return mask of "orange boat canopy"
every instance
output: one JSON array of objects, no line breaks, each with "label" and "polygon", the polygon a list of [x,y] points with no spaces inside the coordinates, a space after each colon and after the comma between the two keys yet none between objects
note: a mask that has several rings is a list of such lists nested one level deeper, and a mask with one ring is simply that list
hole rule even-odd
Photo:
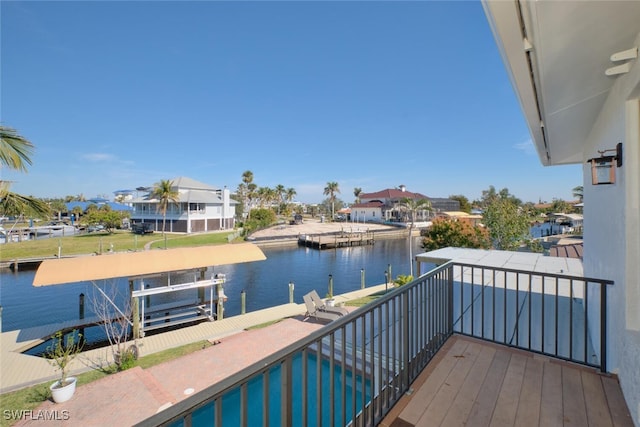
[{"label": "orange boat canopy", "polygon": [[168,272],[255,261],[265,260],[266,256],[259,247],[250,243],[220,245],[121,253],[46,260],[41,263],[34,278],[33,286],[41,286],[125,277],[135,277]]}]

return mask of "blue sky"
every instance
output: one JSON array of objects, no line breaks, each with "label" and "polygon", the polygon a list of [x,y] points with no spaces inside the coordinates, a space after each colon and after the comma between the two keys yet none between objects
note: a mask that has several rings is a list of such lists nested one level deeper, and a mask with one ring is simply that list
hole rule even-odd
[{"label": "blue sky", "polygon": [[405,184],[408,190],[438,198],[460,193],[473,200],[491,185],[508,190],[524,201],[572,199],[571,188],[582,184],[581,165],[541,167],[481,6],[479,2],[1,2],[1,124],[15,128],[37,146],[28,174],[2,171],[2,179],[15,181],[11,191],[42,197],[113,195],[113,191],[151,185],[160,180],[183,175],[215,186],[236,189],[245,170],[252,170],[256,185],[294,187],[301,202],[321,202],[327,181],[338,181],[341,199],[352,203],[355,186],[368,193]]}]

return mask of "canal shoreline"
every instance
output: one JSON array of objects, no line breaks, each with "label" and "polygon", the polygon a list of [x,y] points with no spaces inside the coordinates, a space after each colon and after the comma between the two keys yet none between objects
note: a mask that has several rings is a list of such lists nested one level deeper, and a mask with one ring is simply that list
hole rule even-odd
[{"label": "canal shoreline", "polygon": [[[254,232],[245,240],[261,247],[296,246],[301,236],[328,236],[340,233],[348,233],[367,232],[373,234],[374,240],[406,238],[409,232],[405,227],[375,223],[329,222],[323,222],[319,220],[305,220],[305,222],[295,225],[277,225]],[[24,268],[36,270],[41,260],[57,258],[54,256],[35,258],[21,258],[0,262],[0,270],[7,270],[16,271]],[[64,257],[96,256],[95,253],[70,255]],[[419,235],[419,229],[414,229],[413,236]]]}]

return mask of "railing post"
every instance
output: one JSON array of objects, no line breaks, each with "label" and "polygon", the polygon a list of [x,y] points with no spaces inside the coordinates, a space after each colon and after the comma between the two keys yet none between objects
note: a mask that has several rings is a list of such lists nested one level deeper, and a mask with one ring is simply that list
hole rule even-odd
[{"label": "railing post", "polygon": [[601,372],[606,372],[607,366],[606,350],[607,336],[607,287],[606,283],[600,282],[601,298],[600,296],[601,305],[600,309],[601,313],[600,329],[600,368]]},{"label": "railing post", "polygon": [[403,367],[402,376],[402,383],[403,391],[408,390],[409,386],[409,336],[410,338],[409,329],[409,294],[405,288],[405,290],[402,295],[402,316],[403,320],[402,325],[402,354]]},{"label": "railing post", "polygon": [[454,276],[454,267],[452,263],[447,270],[448,274],[448,285],[447,294],[448,302],[447,300],[448,310],[448,315],[447,322],[448,320],[447,331],[447,336],[449,336],[453,333],[454,313],[454,294],[453,290],[454,282],[453,278]]},{"label": "railing post", "polygon": [[[288,357],[281,363],[281,426],[289,426],[293,425],[292,408],[292,361],[290,357]],[[265,395],[263,398],[263,405],[268,405],[269,396]]]}]

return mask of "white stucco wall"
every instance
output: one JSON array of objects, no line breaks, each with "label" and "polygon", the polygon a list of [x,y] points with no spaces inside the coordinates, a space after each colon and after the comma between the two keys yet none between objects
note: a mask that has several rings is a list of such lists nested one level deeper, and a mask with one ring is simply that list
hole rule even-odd
[{"label": "white stucco wall", "polygon": [[[597,150],[612,149],[619,142],[623,142],[623,167],[616,169],[616,183],[612,185],[592,185],[590,166],[584,163],[584,276],[614,280],[615,284],[608,291],[608,316],[607,323],[608,345],[608,370],[618,374],[628,406],[636,425],[640,425],[640,216],[638,209],[640,188],[640,111],[638,98],[640,94],[640,63],[637,60],[628,74],[615,77],[617,79],[584,147],[583,160],[599,156]],[[636,40],[636,46],[640,46],[640,33]]]}]

